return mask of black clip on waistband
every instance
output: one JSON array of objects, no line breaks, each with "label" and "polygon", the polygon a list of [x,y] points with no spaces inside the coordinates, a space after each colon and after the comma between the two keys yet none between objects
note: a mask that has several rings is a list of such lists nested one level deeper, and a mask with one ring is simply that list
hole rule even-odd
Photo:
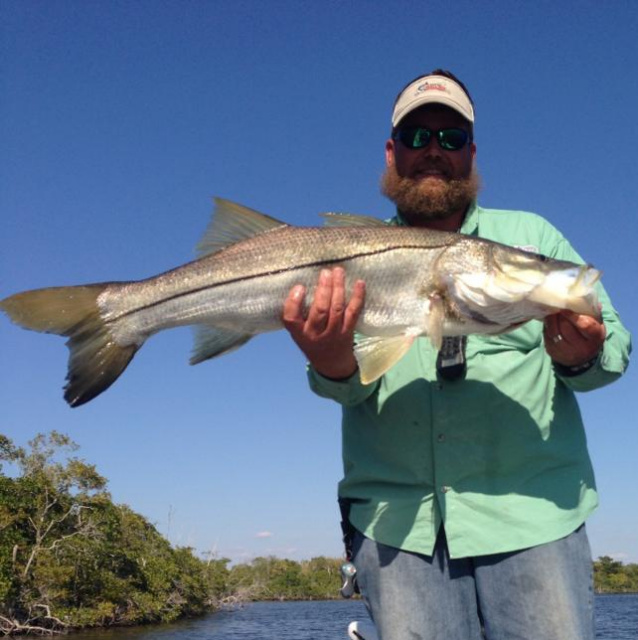
[{"label": "black clip on waistband", "polygon": [[467,340],[466,336],[444,337],[441,348],[437,356],[436,367],[438,375],[442,378],[450,381],[459,379],[465,376],[467,366],[465,355]]}]

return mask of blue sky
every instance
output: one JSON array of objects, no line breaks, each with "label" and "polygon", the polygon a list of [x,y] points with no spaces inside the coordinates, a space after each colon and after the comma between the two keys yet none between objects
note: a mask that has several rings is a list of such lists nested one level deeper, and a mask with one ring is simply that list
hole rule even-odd
[{"label": "blue sky", "polygon": [[[549,219],[565,233],[582,255],[604,271],[603,281],[628,328],[638,327],[637,244],[638,54],[638,6],[633,2],[465,2],[153,1],[5,1],[0,4],[2,36],[0,55],[0,297],[36,287],[147,277],[190,260],[210,215],[214,194],[232,199],[297,225],[317,224],[319,211],[344,211],[388,217],[393,209],[378,191],[392,102],[399,89],[416,75],[440,66],[462,77],[475,99],[477,158],[484,185],[479,201],[486,206],[536,211]],[[63,339],[20,330],[2,318],[0,322],[0,431],[22,444],[38,432],[58,429],[81,445],[81,455],[107,477],[114,499],[149,517],[173,542],[241,561],[269,553],[298,559],[341,553],[335,490],[341,471],[338,406],[312,396],[305,383],[304,360],[283,332],[262,336],[222,359],[190,367],[191,331],[169,331],[150,340],[120,380],[107,393],[74,411],[61,400],[67,355]],[[638,563],[638,430],[636,404],[638,369],[634,366],[618,384],[580,397],[603,505],[588,524],[594,556],[607,554]]]}]

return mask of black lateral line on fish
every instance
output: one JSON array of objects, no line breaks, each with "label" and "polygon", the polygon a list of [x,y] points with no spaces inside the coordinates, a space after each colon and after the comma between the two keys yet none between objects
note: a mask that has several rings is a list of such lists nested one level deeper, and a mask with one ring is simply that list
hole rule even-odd
[{"label": "black lateral line on fish", "polygon": [[368,252],[364,252],[350,256],[301,264],[272,271],[268,271],[234,278],[211,284],[191,290],[178,293],[166,298],[144,305],[123,313],[115,317],[104,319],[105,324],[111,324],[124,318],[179,298],[199,293],[211,289],[222,286],[231,285],[240,282],[263,277],[279,275],[286,272],[324,265],[338,264],[348,262],[359,258],[372,256],[399,250],[418,250],[436,248],[441,247],[425,247],[422,245],[404,245],[400,246],[395,246]]}]

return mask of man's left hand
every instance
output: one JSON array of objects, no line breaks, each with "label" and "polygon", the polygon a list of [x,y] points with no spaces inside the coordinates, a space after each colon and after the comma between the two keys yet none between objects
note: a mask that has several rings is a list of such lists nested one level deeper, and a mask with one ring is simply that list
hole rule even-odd
[{"label": "man's left hand", "polygon": [[545,318],[544,335],[545,349],[553,361],[566,367],[579,366],[595,358],[602,348],[606,335],[606,330],[602,320],[565,310]]}]

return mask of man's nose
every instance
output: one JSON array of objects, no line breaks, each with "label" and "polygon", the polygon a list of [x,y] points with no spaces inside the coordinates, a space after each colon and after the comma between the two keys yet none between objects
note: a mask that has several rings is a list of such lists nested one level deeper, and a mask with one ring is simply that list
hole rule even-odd
[{"label": "man's nose", "polygon": [[427,146],[421,150],[423,156],[430,157],[442,157],[442,150],[436,139],[432,138]]}]

